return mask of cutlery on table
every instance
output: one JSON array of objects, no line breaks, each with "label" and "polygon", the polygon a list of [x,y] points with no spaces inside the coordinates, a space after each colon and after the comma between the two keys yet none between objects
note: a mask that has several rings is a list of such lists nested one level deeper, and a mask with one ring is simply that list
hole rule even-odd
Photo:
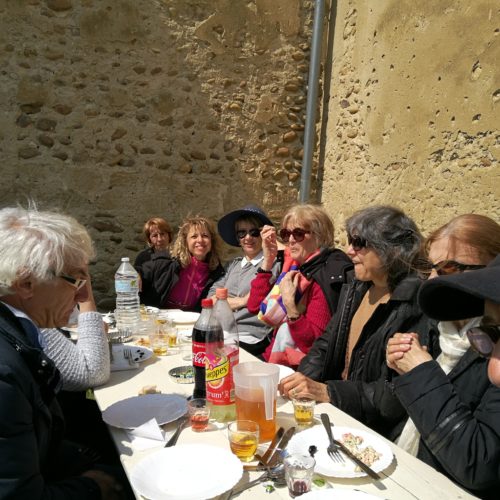
[{"label": "cutlery on table", "polygon": [[180,434],[185,427],[189,420],[189,417],[186,415],[182,417],[181,418],[175,431],[168,441],[166,443],[164,447],[170,447],[175,445],[180,435]]},{"label": "cutlery on table", "polygon": [[268,461],[271,456],[275,451],[278,444],[282,438],[285,431],[283,427],[280,427],[273,438],[268,448],[264,454],[259,461],[262,465],[266,465]]},{"label": "cutlery on table", "polygon": [[328,414],[322,413],[321,415],[321,419],[327,433],[330,443],[326,450],[328,454],[332,460],[338,463],[344,463],[345,461],[341,454],[340,454],[338,445],[336,443],[332,433],[330,420]]},{"label": "cutlery on table", "polygon": [[280,442],[276,447],[276,449],[269,459],[267,463],[267,467],[273,467],[277,465],[280,461],[282,457],[282,452],[284,451],[290,440],[293,436],[295,432],[296,428],[291,426],[284,434]]},{"label": "cutlery on table", "polygon": [[329,456],[335,461],[333,457],[331,452],[335,450],[339,454],[339,449],[351,460],[357,465],[366,473],[375,480],[379,481],[383,478],[350,451],[342,442],[335,439],[334,438],[332,433],[330,420],[328,414],[322,412],[321,419],[330,440],[330,444],[327,449]]},{"label": "cutlery on table", "polygon": [[123,351],[123,355],[124,357],[128,362],[130,366],[136,366],[137,364],[133,358],[132,352],[130,348],[124,348]]}]

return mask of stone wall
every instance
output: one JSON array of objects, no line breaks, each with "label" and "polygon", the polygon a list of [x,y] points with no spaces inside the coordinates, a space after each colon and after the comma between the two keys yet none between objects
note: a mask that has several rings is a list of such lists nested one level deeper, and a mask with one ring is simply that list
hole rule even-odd
[{"label": "stone wall", "polygon": [[[497,0],[442,0],[435,2],[404,0],[388,0],[373,2],[348,0],[339,2],[333,42],[333,65],[328,112],[325,171],[322,198],[340,230],[347,215],[369,204],[390,203],[401,207],[411,215],[426,233],[446,222],[455,215],[468,212],[484,213],[500,223],[500,137],[498,128],[500,109],[500,10]],[[343,230],[336,233],[345,242]]]},{"label": "stone wall", "polygon": [[278,219],[284,207],[296,201],[300,174],[312,7],[312,1],[295,0],[0,0],[0,151],[2,158],[0,207],[34,200],[41,209],[57,208],[75,216],[90,228],[98,250],[98,259],[92,270],[100,307],[111,305],[113,273],[121,255],[133,257],[143,246],[140,234],[143,222],[152,215],[165,216],[175,227],[189,213],[200,213],[215,218],[250,201],[263,204],[272,216]]}]

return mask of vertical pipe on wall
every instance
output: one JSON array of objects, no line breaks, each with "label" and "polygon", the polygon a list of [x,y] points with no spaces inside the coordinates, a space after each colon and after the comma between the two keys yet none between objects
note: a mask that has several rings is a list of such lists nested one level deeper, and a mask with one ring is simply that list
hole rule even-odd
[{"label": "vertical pipe on wall", "polygon": [[316,0],[315,6],[311,50],[311,55],[308,82],[308,86],[306,110],[306,119],[304,133],[304,146],[300,190],[300,202],[304,203],[309,200],[313,157],[315,140],[316,118],[320,65],[323,28],[323,21],[325,6],[324,0]]}]

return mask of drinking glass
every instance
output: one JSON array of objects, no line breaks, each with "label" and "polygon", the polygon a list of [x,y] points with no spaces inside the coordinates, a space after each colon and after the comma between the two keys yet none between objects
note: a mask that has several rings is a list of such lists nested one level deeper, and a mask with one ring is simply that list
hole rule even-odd
[{"label": "drinking glass", "polygon": [[231,451],[243,462],[249,462],[253,460],[259,441],[259,426],[256,422],[248,420],[238,420],[228,424],[228,436],[229,438]]},{"label": "drinking glass", "polygon": [[194,432],[201,432],[206,430],[209,421],[210,413],[210,407],[209,407],[206,399],[202,398],[196,398],[188,401],[188,409],[190,420],[191,427]]},{"label": "drinking glass", "polygon": [[163,356],[167,355],[169,343],[167,335],[159,332],[156,332],[149,335],[150,346],[153,351],[153,353],[159,356]]},{"label": "drinking glass", "polygon": [[315,464],[315,460],[308,455],[292,454],[284,459],[285,476],[290,496],[294,498],[310,491]]},{"label": "drinking glass", "polygon": [[309,394],[302,394],[297,397],[292,399],[294,410],[294,416],[297,424],[302,427],[306,427],[312,425],[314,420],[314,410],[316,402],[313,396]]}]

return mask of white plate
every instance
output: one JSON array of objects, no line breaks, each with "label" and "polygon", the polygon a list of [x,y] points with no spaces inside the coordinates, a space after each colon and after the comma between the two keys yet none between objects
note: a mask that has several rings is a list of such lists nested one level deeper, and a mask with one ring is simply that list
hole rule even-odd
[{"label": "white plate", "polygon": [[151,313],[159,313],[160,309],[156,307],[150,306],[145,306],[145,308],[146,312]]},{"label": "white plate", "polygon": [[102,413],[103,420],[108,424],[119,428],[130,429],[138,427],[151,419],[155,418],[160,425],[174,421],[186,413],[187,409],[187,403],[185,398],[177,395],[159,394],[148,394],[146,395],[133,397],[117,402],[105,409]]},{"label": "white plate", "polygon": [[174,310],[163,309],[159,313],[159,317],[165,317],[171,320],[176,324],[194,324],[201,314],[197,312],[192,312],[172,309]]},{"label": "white plate", "polygon": [[319,500],[330,499],[335,498],[335,500],[373,500],[381,498],[364,492],[359,490],[351,490],[343,488],[338,488],[335,484],[335,488],[317,490],[313,490],[301,496],[302,499],[307,500]]},{"label": "white plate", "polygon": [[279,380],[280,380],[286,377],[295,373],[295,370],[287,366],[283,365],[276,365],[279,366]]},{"label": "white plate", "polygon": [[136,362],[141,362],[145,361],[149,359],[153,356],[153,351],[145,347],[128,344],[124,346],[120,344],[113,344],[113,355],[121,356],[124,348],[130,349],[132,353],[132,359]]},{"label": "white plate", "polygon": [[[315,445],[318,450],[314,457],[316,461],[315,472],[328,476],[350,478],[367,476],[365,472],[356,470],[356,465],[345,456],[345,464],[340,464],[333,461],[329,456],[326,451],[329,441],[324,427],[318,425],[297,434],[292,438],[287,448],[290,453],[295,453],[308,454],[308,450],[311,445]],[[363,443],[360,448],[371,445],[382,456],[370,466],[376,472],[380,472],[389,466],[393,459],[393,454],[391,448],[380,438],[372,434],[359,429],[334,426],[332,429],[334,436],[337,440],[341,440],[344,433],[351,433],[360,436],[364,439]]]},{"label": "white plate", "polygon": [[211,498],[230,490],[241,478],[243,470],[240,460],[228,450],[214,446],[202,444],[181,444],[168,448],[163,448],[158,452],[149,455],[135,466],[131,474],[131,484],[137,492],[148,499],[177,500],[198,500]]}]

